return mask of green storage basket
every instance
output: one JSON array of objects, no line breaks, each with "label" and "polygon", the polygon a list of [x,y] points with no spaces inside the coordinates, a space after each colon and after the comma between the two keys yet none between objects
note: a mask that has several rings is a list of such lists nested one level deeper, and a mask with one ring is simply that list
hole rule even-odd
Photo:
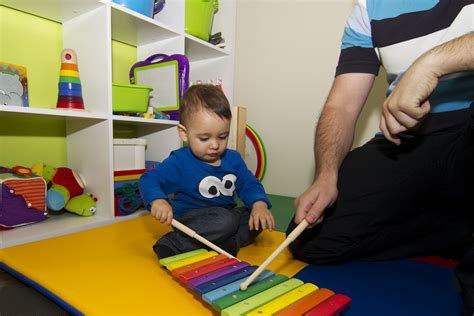
[{"label": "green storage basket", "polygon": [[212,28],[214,14],[218,12],[218,0],[186,0],[185,5],[185,32],[189,34],[199,38],[207,42],[209,39]]},{"label": "green storage basket", "polygon": [[150,92],[154,89],[151,87],[142,85],[130,84],[126,84],[112,83],[112,102],[113,112],[139,112],[143,113],[147,112],[149,102]]}]

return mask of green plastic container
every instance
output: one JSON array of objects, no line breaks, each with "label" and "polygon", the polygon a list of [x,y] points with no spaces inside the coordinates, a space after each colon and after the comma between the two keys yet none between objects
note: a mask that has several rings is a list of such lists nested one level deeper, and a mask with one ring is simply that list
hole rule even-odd
[{"label": "green plastic container", "polygon": [[199,38],[207,42],[209,39],[212,28],[214,14],[218,12],[218,0],[186,0],[185,5],[185,32],[189,34]]},{"label": "green plastic container", "polygon": [[144,113],[147,112],[149,101],[150,93],[153,89],[153,87],[133,84],[126,84],[112,83],[112,100],[113,112],[140,112]]}]

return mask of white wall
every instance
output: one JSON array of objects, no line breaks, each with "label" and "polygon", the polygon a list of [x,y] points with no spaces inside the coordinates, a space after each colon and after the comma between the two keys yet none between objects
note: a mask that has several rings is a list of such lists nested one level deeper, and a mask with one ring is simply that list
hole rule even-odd
[{"label": "white wall", "polygon": [[[339,55],[340,41],[345,22],[351,11],[354,0],[238,0],[237,6],[234,96],[234,104],[247,107],[248,122],[261,136],[265,145],[268,158],[267,170],[263,183],[268,193],[289,196],[297,196],[304,191],[311,182],[314,173],[313,142],[315,123],[330,89]],[[378,113],[372,109],[380,106],[386,89],[385,76],[381,74],[358,126],[356,144],[361,144],[370,138],[378,128]]]}]

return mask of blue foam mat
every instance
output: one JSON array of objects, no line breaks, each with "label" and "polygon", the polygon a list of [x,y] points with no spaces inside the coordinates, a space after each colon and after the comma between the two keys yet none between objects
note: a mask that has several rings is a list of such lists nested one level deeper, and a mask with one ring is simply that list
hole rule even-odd
[{"label": "blue foam mat", "polygon": [[352,298],[352,302],[349,308],[340,315],[347,316],[399,316],[403,315],[430,316],[459,316],[463,314],[463,301],[452,269],[410,259],[401,260],[372,262],[354,262],[345,264],[328,266],[314,265],[309,265],[296,274],[294,278],[330,289],[336,293],[344,294]]}]

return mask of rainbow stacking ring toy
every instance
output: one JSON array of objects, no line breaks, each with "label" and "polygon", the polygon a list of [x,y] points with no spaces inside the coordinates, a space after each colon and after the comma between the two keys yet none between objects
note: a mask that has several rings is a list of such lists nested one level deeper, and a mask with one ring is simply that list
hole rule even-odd
[{"label": "rainbow stacking ring toy", "polygon": [[72,49],[64,49],[61,54],[61,68],[58,86],[59,94],[58,92],[57,109],[71,109],[84,110],[84,104],[82,96],[82,91],[77,62],[77,55]]}]

